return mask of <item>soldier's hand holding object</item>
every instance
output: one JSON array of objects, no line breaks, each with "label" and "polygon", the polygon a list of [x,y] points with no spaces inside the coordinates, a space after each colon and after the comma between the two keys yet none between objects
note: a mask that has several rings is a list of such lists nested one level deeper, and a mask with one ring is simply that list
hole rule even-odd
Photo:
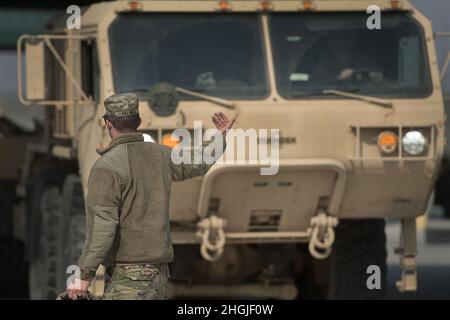
[{"label": "soldier's hand holding object", "polygon": [[89,286],[89,281],[88,281],[75,278],[69,284],[67,289],[68,297],[73,300],[84,299],[86,298],[87,294],[87,290]]}]

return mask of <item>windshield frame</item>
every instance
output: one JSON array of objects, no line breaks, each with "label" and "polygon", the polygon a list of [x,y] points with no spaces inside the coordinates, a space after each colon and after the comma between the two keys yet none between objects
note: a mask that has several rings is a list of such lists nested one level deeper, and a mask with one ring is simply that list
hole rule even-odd
[{"label": "windshield frame", "polygon": [[[113,89],[115,93],[123,92],[118,87],[117,77],[114,73],[115,64],[112,40],[113,42],[113,36],[111,30],[114,23],[120,16],[127,15],[148,15],[148,19],[151,19],[151,15],[177,14],[190,15],[188,14],[196,15],[207,14],[211,16],[216,15],[254,15],[254,18],[257,19],[257,26],[259,31],[255,37],[259,37],[260,49],[262,66],[263,68],[260,72],[264,73],[262,77],[264,80],[264,92],[261,96],[249,97],[227,96],[216,94],[207,91],[199,91],[197,92],[228,100],[257,101],[263,101],[269,99],[273,94],[274,90],[274,86],[271,80],[269,64],[269,56],[266,39],[267,35],[264,29],[264,14],[260,12],[239,12],[228,14],[230,13],[216,12],[176,12],[164,11],[162,12],[118,12],[110,22],[106,29],[107,30],[108,46],[109,58],[111,65],[111,77]],[[202,101],[202,99],[193,97],[185,94],[180,94],[180,101],[192,102],[193,101]],[[141,98],[147,98],[148,94],[140,88],[128,89],[134,92]],[[195,88],[189,88],[189,90],[195,90]]]},{"label": "windshield frame", "polygon": [[[412,12],[398,11],[400,12],[389,12],[389,14],[404,14],[418,29],[420,37],[420,43],[424,61],[425,77],[427,88],[426,92],[418,94],[414,94],[410,93],[406,94],[393,94],[389,95],[377,94],[370,94],[358,91],[354,93],[392,100],[411,99],[427,98],[433,95],[435,89],[432,74],[432,68],[427,44],[425,31],[423,26],[414,16]],[[274,89],[281,98],[288,101],[297,100],[331,100],[335,99],[344,100],[349,98],[344,97],[334,96],[323,93],[326,90],[345,90],[331,86],[323,89],[321,93],[317,92],[311,93],[287,95],[281,93],[279,89],[279,82],[277,79],[277,75],[278,69],[276,61],[276,49],[272,40],[274,37],[274,31],[271,25],[273,15],[293,14],[299,12],[273,12],[267,15],[268,31],[269,43],[272,53],[272,59],[274,71]],[[329,13],[336,14],[357,13],[354,11],[347,11],[333,12],[322,11],[316,13],[318,14]],[[316,12],[311,12],[310,15],[314,15]],[[357,12],[363,14],[366,12]]]}]

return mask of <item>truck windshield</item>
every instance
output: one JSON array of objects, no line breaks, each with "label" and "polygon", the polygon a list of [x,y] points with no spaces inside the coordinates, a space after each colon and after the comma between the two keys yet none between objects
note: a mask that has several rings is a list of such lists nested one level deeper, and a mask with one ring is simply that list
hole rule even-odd
[{"label": "truck windshield", "polygon": [[[265,97],[268,93],[260,19],[257,14],[240,14],[156,13],[123,13],[118,16],[109,29],[113,75],[116,92],[133,91],[145,92],[156,82],[169,82],[176,86],[214,96],[235,99],[254,99]],[[196,99],[183,95],[182,99]]]},{"label": "truck windshield", "polygon": [[381,16],[381,29],[368,30],[366,22],[369,16],[364,13],[319,13],[271,14],[270,19],[271,38],[276,72],[277,89],[282,97],[293,98],[301,96],[322,96],[324,90],[339,90],[380,97],[404,97],[425,96],[431,92],[430,78],[421,28],[407,13],[391,13],[383,12]]}]

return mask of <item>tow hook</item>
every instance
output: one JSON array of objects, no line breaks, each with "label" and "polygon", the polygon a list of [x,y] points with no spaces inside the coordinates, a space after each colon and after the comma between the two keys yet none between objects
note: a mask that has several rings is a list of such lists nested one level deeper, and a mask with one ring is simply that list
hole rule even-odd
[{"label": "tow hook", "polygon": [[308,248],[310,253],[314,258],[322,260],[327,258],[331,254],[332,248],[335,238],[335,233],[334,228],[338,225],[338,220],[336,217],[329,215],[324,212],[319,212],[317,215],[311,218],[310,229],[311,234]]},{"label": "tow hook", "polygon": [[401,219],[401,227],[400,246],[394,250],[396,254],[400,255],[401,279],[396,282],[397,289],[401,292],[408,292],[417,290],[417,280],[416,261],[415,256],[417,252],[416,229],[416,223],[415,219]]},{"label": "tow hook", "polygon": [[215,215],[210,216],[210,217],[202,219],[198,224],[198,230],[196,235],[201,238],[201,242],[200,251],[203,258],[208,261],[216,261],[222,257],[225,244],[226,240],[225,234],[223,229],[226,227],[226,220],[225,220]]}]

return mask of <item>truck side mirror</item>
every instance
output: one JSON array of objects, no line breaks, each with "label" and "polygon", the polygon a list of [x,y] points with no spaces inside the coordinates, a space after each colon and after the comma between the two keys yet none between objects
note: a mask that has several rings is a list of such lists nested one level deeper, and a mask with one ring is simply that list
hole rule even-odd
[{"label": "truck side mirror", "polygon": [[25,42],[25,61],[18,61],[19,64],[24,63],[26,64],[25,75],[26,90],[25,99],[29,101],[44,100],[46,97],[45,68],[45,45],[43,39],[37,39]]},{"label": "truck side mirror", "polygon": [[[81,77],[76,66],[81,64],[80,55],[81,42],[93,40],[92,36],[76,35],[23,35],[18,39],[17,48],[18,72],[18,95],[20,102],[26,105],[34,104],[41,105],[82,105],[93,104],[92,99],[84,92],[81,82]],[[65,90],[70,86],[74,90]],[[70,60],[70,65],[65,62]]]}]

